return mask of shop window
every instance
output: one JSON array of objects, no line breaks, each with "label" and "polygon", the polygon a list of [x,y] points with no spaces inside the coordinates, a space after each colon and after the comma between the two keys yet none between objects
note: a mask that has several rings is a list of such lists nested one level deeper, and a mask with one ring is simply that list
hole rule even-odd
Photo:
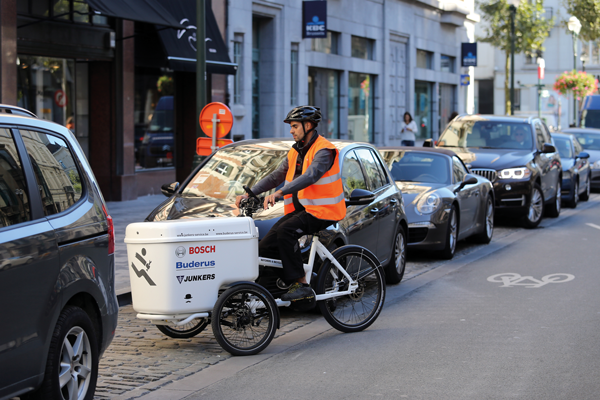
[{"label": "shop window", "polygon": [[364,37],[352,36],[351,43],[351,57],[358,58],[368,60],[373,60],[374,58],[373,52],[374,44],[374,40],[369,39]]},{"label": "shop window", "polygon": [[20,130],[31,161],[42,200],[44,211],[47,216],[59,213],[68,209],[80,199],[82,194],[82,182],[73,156],[65,141],[55,136],[39,132]]},{"label": "shop window", "polygon": [[309,75],[308,79],[309,87],[309,104],[313,104],[321,108],[323,119],[318,129],[319,133],[328,138],[339,138],[339,71],[315,68],[309,68]]},{"label": "shop window", "polygon": [[108,25],[107,17],[95,14],[84,0],[17,0],[17,13],[23,15],[32,15],[46,17],[58,21],[68,21],[88,24],[92,23],[96,25]]},{"label": "shop window", "polygon": [[234,36],[233,51],[233,62],[238,65],[238,69],[237,73],[233,77],[234,82],[233,99],[234,104],[238,104],[242,103],[242,78],[243,74],[242,70],[243,66],[243,35],[238,33],[237,32]]},{"label": "shop window", "polygon": [[441,72],[447,72],[454,73],[455,71],[455,57],[453,57],[445,55],[441,55],[440,58],[440,68]]},{"label": "shop window", "polygon": [[24,222],[31,220],[30,207],[28,198],[26,182],[23,171],[14,141],[11,132],[7,129],[0,129],[0,228]]},{"label": "shop window", "polygon": [[431,69],[433,69],[433,53],[428,51],[417,49],[417,55],[416,59],[418,68]]},{"label": "shop window", "polygon": [[340,34],[338,32],[328,31],[326,38],[321,38],[311,39],[311,47],[312,51],[315,51],[330,54],[339,54],[338,50],[339,46],[339,38]]},{"label": "shop window", "polygon": [[374,75],[364,74],[349,72],[348,99],[348,136],[350,140],[369,142],[373,142],[373,136],[374,128],[373,124],[374,120],[373,104],[374,92]]},{"label": "shop window", "polygon": [[140,68],[136,68],[135,76],[134,137],[135,167],[137,171],[152,168],[173,167],[174,163],[175,141],[176,132],[174,124],[174,79],[171,74],[163,74],[159,70]]},{"label": "shop window", "polygon": [[415,135],[417,139],[426,139],[432,137],[432,114],[431,105],[433,100],[432,97],[432,90],[433,84],[429,82],[415,81],[415,105],[414,109],[415,111],[414,120],[417,124],[418,130],[417,134]]},{"label": "shop window", "polygon": [[299,52],[298,47],[298,43],[292,43],[292,47],[290,57],[290,74],[291,78],[290,83],[290,101],[291,105],[297,105],[298,101],[298,79],[299,81],[298,60]]}]

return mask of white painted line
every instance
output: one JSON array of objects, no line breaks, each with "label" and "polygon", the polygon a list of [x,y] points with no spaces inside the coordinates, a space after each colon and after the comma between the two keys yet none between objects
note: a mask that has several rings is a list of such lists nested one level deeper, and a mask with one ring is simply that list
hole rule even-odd
[{"label": "white painted line", "polygon": [[600,230],[600,226],[597,225],[592,223],[587,223],[585,224],[589,226]]}]

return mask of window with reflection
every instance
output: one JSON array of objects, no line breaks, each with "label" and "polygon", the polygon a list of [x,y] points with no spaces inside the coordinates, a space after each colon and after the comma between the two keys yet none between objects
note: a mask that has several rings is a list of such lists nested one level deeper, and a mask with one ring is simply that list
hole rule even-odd
[{"label": "window with reflection", "polygon": [[374,40],[362,37],[352,36],[351,41],[351,57],[358,58],[368,60],[374,60],[373,48],[374,50]]},{"label": "window with reflection", "polygon": [[386,151],[383,155],[384,160],[390,171],[392,176],[395,181],[450,184],[449,160],[444,156],[429,152],[403,151]]},{"label": "window with reflection", "polygon": [[73,156],[65,141],[55,136],[35,131],[20,130],[31,161],[44,208],[45,215],[49,216],[66,210],[72,206],[82,197],[82,181]]},{"label": "window with reflection", "polygon": [[374,87],[374,75],[363,74],[350,72],[348,89],[349,93],[348,98],[348,136],[350,140],[368,142],[373,142],[373,131],[374,113],[373,109]]},{"label": "window with reflection", "polygon": [[379,170],[379,166],[373,155],[369,149],[361,148],[363,149],[357,149],[356,152],[360,158],[364,168],[370,184],[369,187],[371,191],[376,191],[387,183],[383,178]]},{"label": "window with reflection", "polygon": [[7,129],[0,129],[0,228],[17,224],[31,220],[30,206],[28,197],[27,186],[21,163],[17,151],[11,132]]},{"label": "window with reflection", "polygon": [[354,189],[367,189],[366,181],[358,158],[354,151],[349,151],[345,156],[342,165],[342,178],[345,198],[348,199]]}]

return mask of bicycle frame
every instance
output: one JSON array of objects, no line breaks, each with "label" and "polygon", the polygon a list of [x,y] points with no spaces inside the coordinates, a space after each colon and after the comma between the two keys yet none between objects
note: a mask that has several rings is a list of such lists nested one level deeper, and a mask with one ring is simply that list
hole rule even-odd
[{"label": "bicycle frame", "polygon": [[[358,287],[358,283],[350,276],[329,251],[319,240],[319,236],[313,235],[308,264],[302,264],[306,273],[306,279],[309,284],[312,276],[313,269],[316,256],[317,254],[323,260],[328,259],[349,282],[348,290],[344,291],[340,291],[334,290],[327,293],[316,295],[316,300],[318,301],[350,294],[354,293]],[[281,260],[262,257],[258,257],[258,264],[264,266],[276,268],[283,268]],[[289,305],[290,302],[276,299],[277,305],[280,306],[284,306]],[[335,274],[334,269],[330,273]],[[334,275],[334,278],[338,279],[338,276]]]}]

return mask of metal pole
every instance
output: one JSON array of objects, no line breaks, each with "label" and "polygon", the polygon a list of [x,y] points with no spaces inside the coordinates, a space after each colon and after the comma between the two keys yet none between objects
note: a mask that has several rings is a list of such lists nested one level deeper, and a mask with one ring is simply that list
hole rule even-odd
[{"label": "metal pole", "polygon": [[[196,142],[202,135],[202,131],[199,122],[200,114],[203,108],[206,104],[206,69],[205,32],[205,0],[196,0],[197,13],[196,14],[197,18],[196,47],[197,45],[196,64]],[[193,160],[193,167],[195,167],[201,162],[201,157],[195,152]],[[194,144],[193,148],[195,149],[196,145]]]},{"label": "metal pole", "polygon": [[541,109],[542,105],[541,96],[542,87],[541,80],[538,73],[538,118],[542,119],[541,118]]},{"label": "metal pole", "polygon": [[[578,36],[574,31],[572,34],[573,42],[574,60],[574,64],[573,71],[576,72],[577,70],[577,36]],[[574,122],[575,126],[578,126],[578,102],[575,93],[573,93],[574,107]]]},{"label": "metal pole", "polygon": [[217,118],[216,112],[213,116],[212,121],[213,125],[212,144],[211,149],[214,153],[219,148],[217,145],[217,125],[219,121],[220,123],[220,119]]},{"label": "metal pole", "polygon": [[511,15],[511,51],[510,58],[511,56],[510,65],[510,103],[511,101],[510,110],[510,114],[514,116],[514,100],[515,96],[514,87],[514,66],[515,44],[515,19],[517,8],[512,4],[508,7]]}]

